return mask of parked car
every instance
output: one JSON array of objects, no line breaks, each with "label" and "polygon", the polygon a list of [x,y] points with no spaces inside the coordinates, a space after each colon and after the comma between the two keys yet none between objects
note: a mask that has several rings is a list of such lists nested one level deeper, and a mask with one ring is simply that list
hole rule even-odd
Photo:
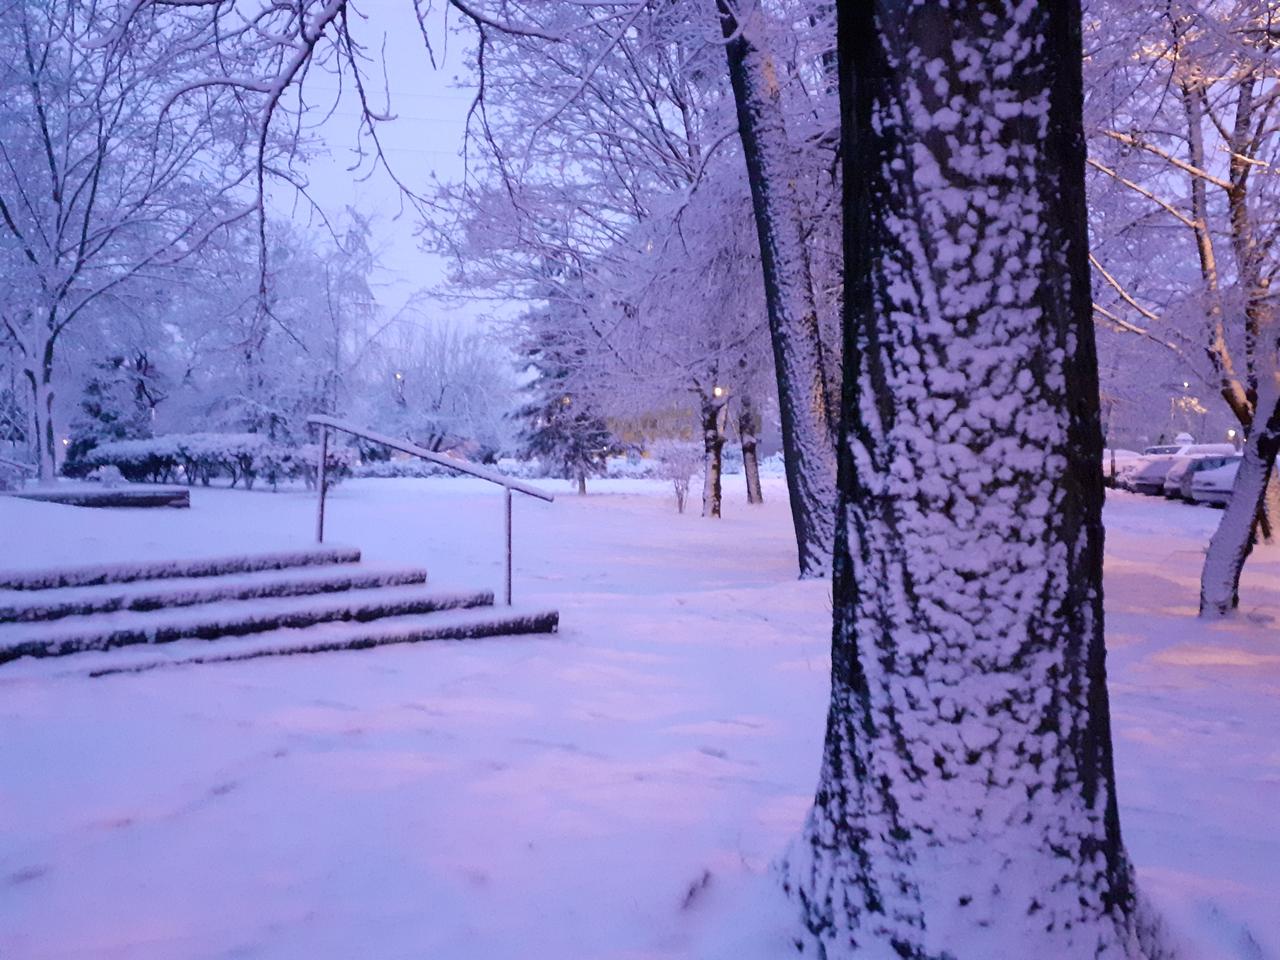
[{"label": "parked car", "polygon": [[1126,464],[1124,468],[1117,471],[1116,485],[1121,488],[1132,490],[1134,476],[1142,469],[1156,460],[1177,454],[1182,448],[1183,444],[1169,444],[1165,445],[1149,446],[1144,448],[1140,456]]},{"label": "parked car", "polygon": [[1174,447],[1170,445],[1148,448],[1149,453],[1144,451],[1143,463],[1127,477],[1126,486],[1134,491],[1149,495],[1163,495],[1168,472],[1183,458],[1188,459],[1203,456],[1228,456],[1236,454],[1232,444],[1185,444]]},{"label": "parked car", "polygon": [[1230,500],[1236,477],[1242,458],[1236,457],[1224,465],[1216,468],[1198,471],[1192,475],[1189,499],[1197,503],[1225,507]]},{"label": "parked car", "polygon": [[1165,475],[1162,492],[1166,498],[1175,498],[1180,496],[1182,477],[1198,458],[1194,457],[1175,456],[1171,465]]},{"label": "parked car", "polygon": [[1103,452],[1102,463],[1103,476],[1109,480],[1114,479],[1117,483],[1135,468],[1142,459],[1142,455],[1136,451],[1117,448],[1104,448]]},{"label": "parked car", "polygon": [[1164,482],[1169,471],[1175,464],[1175,460],[1173,456],[1164,455],[1149,459],[1138,467],[1127,479],[1127,488],[1146,495],[1159,495],[1163,493]]},{"label": "parked car", "polygon": [[1224,467],[1237,458],[1235,453],[1228,457],[1177,457],[1165,478],[1165,498],[1189,500],[1192,493],[1192,479],[1201,470],[1214,470],[1218,467]]}]

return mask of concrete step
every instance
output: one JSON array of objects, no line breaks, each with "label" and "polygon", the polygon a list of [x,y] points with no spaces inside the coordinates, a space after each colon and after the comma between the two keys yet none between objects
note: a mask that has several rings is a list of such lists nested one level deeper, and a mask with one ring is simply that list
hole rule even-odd
[{"label": "concrete step", "polygon": [[0,664],[22,657],[51,657],[139,644],[165,643],[185,639],[217,640],[286,628],[302,628],[333,621],[367,622],[388,617],[493,605],[492,591],[456,593],[431,592],[419,586],[348,590],[338,595],[276,597],[215,602],[187,608],[119,612],[68,617],[54,622],[0,624]]},{"label": "concrete step", "polygon": [[558,612],[543,609],[504,607],[450,610],[431,614],[394,617],[370,623],[323,623],[300,629],[285,629],[216,641],[182,640],[155,646],[148,645],[89,652],[66,658],[25,659],[5,665],[0,671],[0,683],[61,676],[102,676],[124,673],[135,673],[165,667],[238,661],[270,657],[365,649],[401,643],[554,633],[558,628]]},{"label": "concrete step", "polygon": [[361,555],[358,549],[346,547],[319,547],[290,551],[212,558],[199,558],[154,562],[107,564],[44,570],[18,570],[0,571],[0,589],[29,591],[164,579],[203,577],[271,570],[353,563],[358,563]]},{"label": "concrete step", "polygon": [[8,494],[17,498],[79,507],[102,508],[190,508],[190,490],[185,487],[144,484],[127,484],[117,487],[106,487],[101,484],[63,481],[46,487],[27,487]]},{"label": "concrete step", "polygon": [[263,570],[248,573],[102,584],[94,586],[53,588],[41,590],[0,590],[0,623],[49,621],[68,617],[120,611],[147,611],[190,606],[222,601],[270,597],[299,596],[426,583],[426,570],[345,564]]}]

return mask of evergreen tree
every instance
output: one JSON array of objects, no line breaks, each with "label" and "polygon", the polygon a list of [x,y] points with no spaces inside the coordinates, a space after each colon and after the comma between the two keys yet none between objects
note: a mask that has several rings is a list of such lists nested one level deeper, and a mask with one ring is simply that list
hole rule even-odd
[{"label": "evergreen tree", "polygon": [[604,473],[608,457],[626,453],[626,448],[613,435],[604,419],[593,412],[570,391],[571,356],[552,331],[541,331],[526,343],[524,353],[529,368],[536,372],[536,378],[525,388],[531,400],[518,409],[514,416],[525,423],[519,437],[525,455],[539,458],[547,472],[554,471],[577,481],[579,494],[586,494],[586,477]]},{"label": "evergreen tree", "polygon": [[7,387],[0,387],[0,449],[7,451],[16,450],[26,443],[26,415],[17,392]]},{"label": "evergreen tree", "polygon": [[148,438],[152,435],[151,424],[153,407],[163,398],[157,393],[157,373],[143,353],[131,361],[118,355],[96,362],[83,389],[79,414],[71,425],[67,459],[62,471],[69,476],[84,476],[90,469],[87,459],[90,452],[100,444],[111,441]]}]

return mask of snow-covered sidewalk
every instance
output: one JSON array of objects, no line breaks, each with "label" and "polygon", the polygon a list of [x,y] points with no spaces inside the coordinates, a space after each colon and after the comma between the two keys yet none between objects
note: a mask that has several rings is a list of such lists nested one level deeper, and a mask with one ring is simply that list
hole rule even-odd
[{"label": "snow-covered sidewalk", "polygon": [[[0,958],[30,958],[575,958],[774,957],[786,954],[767,869],[801,824],[816,780],[826,706],[829,585],[797,582],[784,489],[771,482],[764,508],[747,508],[732,476],[723,522],[676,515],[664,485],[639,481],[595,483],[591,497],[516,503],[516,599],[560,608],[560,635],[420,645],[87,679],[0,679]],[[1145,890],[1202,956],[1250,958],[1280,956],[1280,745],[1280,550],[1265,551],[1249,563],[1242,615],[1212,627],[1193,619],[1200,554],[1218,513],[1118,494],[1108,502],[1107,612],[1123,831]],[[207,555],[307,546],[315,501],[306,495],[194,489],[191,511],[92,511],[0,498],[0,567]],[[464,479],[349,482],[332,493],[328,539],[359,546],[372,561],[426,565],[437,588],[495,587],[500,583],[502,496]]]}]

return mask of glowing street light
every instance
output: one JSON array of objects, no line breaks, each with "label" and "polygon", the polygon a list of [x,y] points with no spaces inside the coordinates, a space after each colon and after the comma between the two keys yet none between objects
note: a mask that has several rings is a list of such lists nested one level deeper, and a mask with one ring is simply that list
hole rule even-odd
[{"label": "glowing street light", "polygon": [[726,393],[725,388],[717,385],[713,387],[713,396],[717,398],[721,397]]}]

